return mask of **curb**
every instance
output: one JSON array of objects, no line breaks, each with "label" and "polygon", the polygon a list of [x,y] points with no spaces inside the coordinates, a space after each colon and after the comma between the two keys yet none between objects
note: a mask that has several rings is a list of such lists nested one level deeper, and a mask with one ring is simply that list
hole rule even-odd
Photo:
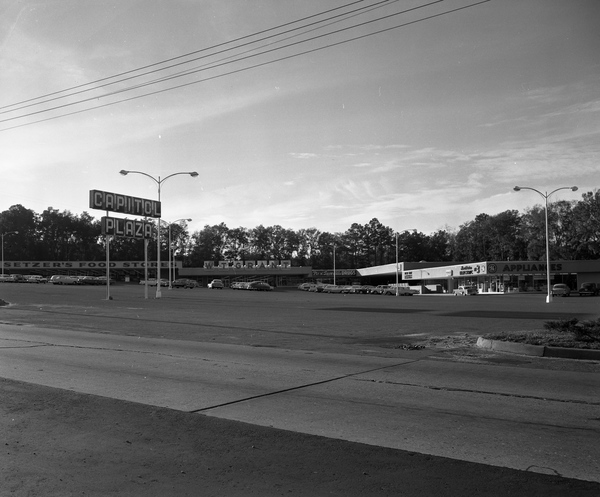
[{"label": "curb", "polygon": [[584,349],[557,347],[551,347],[540,345],[534,345],[486,339],[482,337],[479,337],[476,344],[478,347],[493,350],[499,352],[504,352],[525,355],[540,357],[548,357],[574,359],[593,360],[600,360],[600,350]]}]

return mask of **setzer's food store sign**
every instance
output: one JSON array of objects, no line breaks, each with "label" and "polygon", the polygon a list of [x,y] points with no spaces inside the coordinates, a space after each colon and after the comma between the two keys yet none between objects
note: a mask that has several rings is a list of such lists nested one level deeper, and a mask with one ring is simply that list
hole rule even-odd
[{"label": "setzer's food store sign", "polygon": [[[107,262],[101,261],[4,261],[4,269],[17,270],[28,270],[31,272],[48,269],[55,270],[76,270],[103,269],[107,267]],[[142,269],[146,267],[153,268],[157,267],[157,261],[150,261],[146,263],[143,261],[109,261],[108,267],[115,269]],[[182,261],[171,261],[171,267],[181,269],[182,265]],[[167,261],[161,261],[161,268],[169,268]]]},{"label": "setzer's food store sign", "polygon": [[[161,203],[157,201],[97,190],[90,190],[89,195],[90,208],[95,209],[114,212],[142,217],[161,218]],[[134,220],[117,218],[106,216],[101,218],[102,235],[107,235],[120,236],[134,238],[147,239],[152,237],[153,227],[152,223],[141,220]]]}]

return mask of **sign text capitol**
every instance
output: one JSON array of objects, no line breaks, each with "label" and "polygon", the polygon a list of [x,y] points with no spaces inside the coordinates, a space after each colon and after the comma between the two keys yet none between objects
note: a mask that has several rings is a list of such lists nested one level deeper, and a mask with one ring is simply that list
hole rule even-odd
[{"label": "sign text capitol", "polygon": [[108,211],[137,216],[157,218],[161,218],[161,203],[157,201],[97,190],[90,190],[89,194],[90,208],[95,209]]}]

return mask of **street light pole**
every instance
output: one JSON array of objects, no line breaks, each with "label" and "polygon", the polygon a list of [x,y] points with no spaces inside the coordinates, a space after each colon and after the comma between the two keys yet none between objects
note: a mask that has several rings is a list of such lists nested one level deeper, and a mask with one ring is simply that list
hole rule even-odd
[{"label": "street light pole", "polygon": [[[196,178],[199,174],[195,171],[191,172],[179,172],[168,175],[161,180],[160,175],[156,178],[151,175],[144,172],[138,171],[121,170],[120,175],[126,175],[130,173],[135,174],[140,174],[148,177],[158,184],[158,202],[161,202],[161,184],[171,177],[178,175],[189,175]],[[161,262],[160,255],[160,216],[157,223],[157,282],[156,299],[161,298],[162,296],[160,281]]]},{"label": "street light pole", "polygon": [[172,251],[171,232],[171,228],[172,224],[175,224],[181,221],[191,222],[193,220],[190,218],[186,219],[179,219],[168,225],[168,243],[169,265],[169,287],[168,285],[169,290],[172,290]]},{"label": "street light pole", "polygon": [[1,267],[2,265],[1,271],[1,275],[4,276],[4,239],[5,235],[16,234],[18,234],[18,231],[13,231],[11,232],[2,233],[1,236]]},{"label": "street light pole", "polygon": [[399,270],[398,263],[399,265],[398,256],[398,239],[399,233],[397,232],[395,233],[396,249],[396,265],[395,269],[396,275],[396,297],[400,296],[399,295],[399,289],[398,284],[399,286]]},{"label": "street light pole", "polygon": [[333,245],[333,281],[334,287],[336,284],[336,265],[335,246],[335,242]]},{"label": "street light pole", "polygon": [[[395,233],[396,243],[396,295],[398,298],[399,294],[399,254],[398,256],[399,248],[399,242],[398,244],[399,233],[397,232]],[[403,233],[410,231],[416,232],[416,229],[411,229],[409,230],[403,230],[402,234]]]},{"label": "street light pole", "polygon": [[569,189],[573,191],[578,191],[578,186],[566,187],[561,187],[554,190],[549,193],[543,193],[535,188],[514,186],[514,191],[526,190],[531,190],[536,192],[544,198],[545,202],[545,222],[546,254],[546,265],[547,287],[547,292],[546,303],[552,303],[552,295],[550,283],[550,264],[549,241],[548,205],[548,198],[554,193],[560,190]]}]

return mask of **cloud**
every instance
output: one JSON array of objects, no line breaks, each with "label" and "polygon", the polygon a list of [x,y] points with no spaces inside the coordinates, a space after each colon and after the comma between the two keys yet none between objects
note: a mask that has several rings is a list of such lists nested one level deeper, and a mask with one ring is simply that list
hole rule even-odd
[{"label": "cloud", "polygon": [[294,158],[302,160],[311,159],[319,157],[316,153],[304,153],[290,152],[289,155]]}]

